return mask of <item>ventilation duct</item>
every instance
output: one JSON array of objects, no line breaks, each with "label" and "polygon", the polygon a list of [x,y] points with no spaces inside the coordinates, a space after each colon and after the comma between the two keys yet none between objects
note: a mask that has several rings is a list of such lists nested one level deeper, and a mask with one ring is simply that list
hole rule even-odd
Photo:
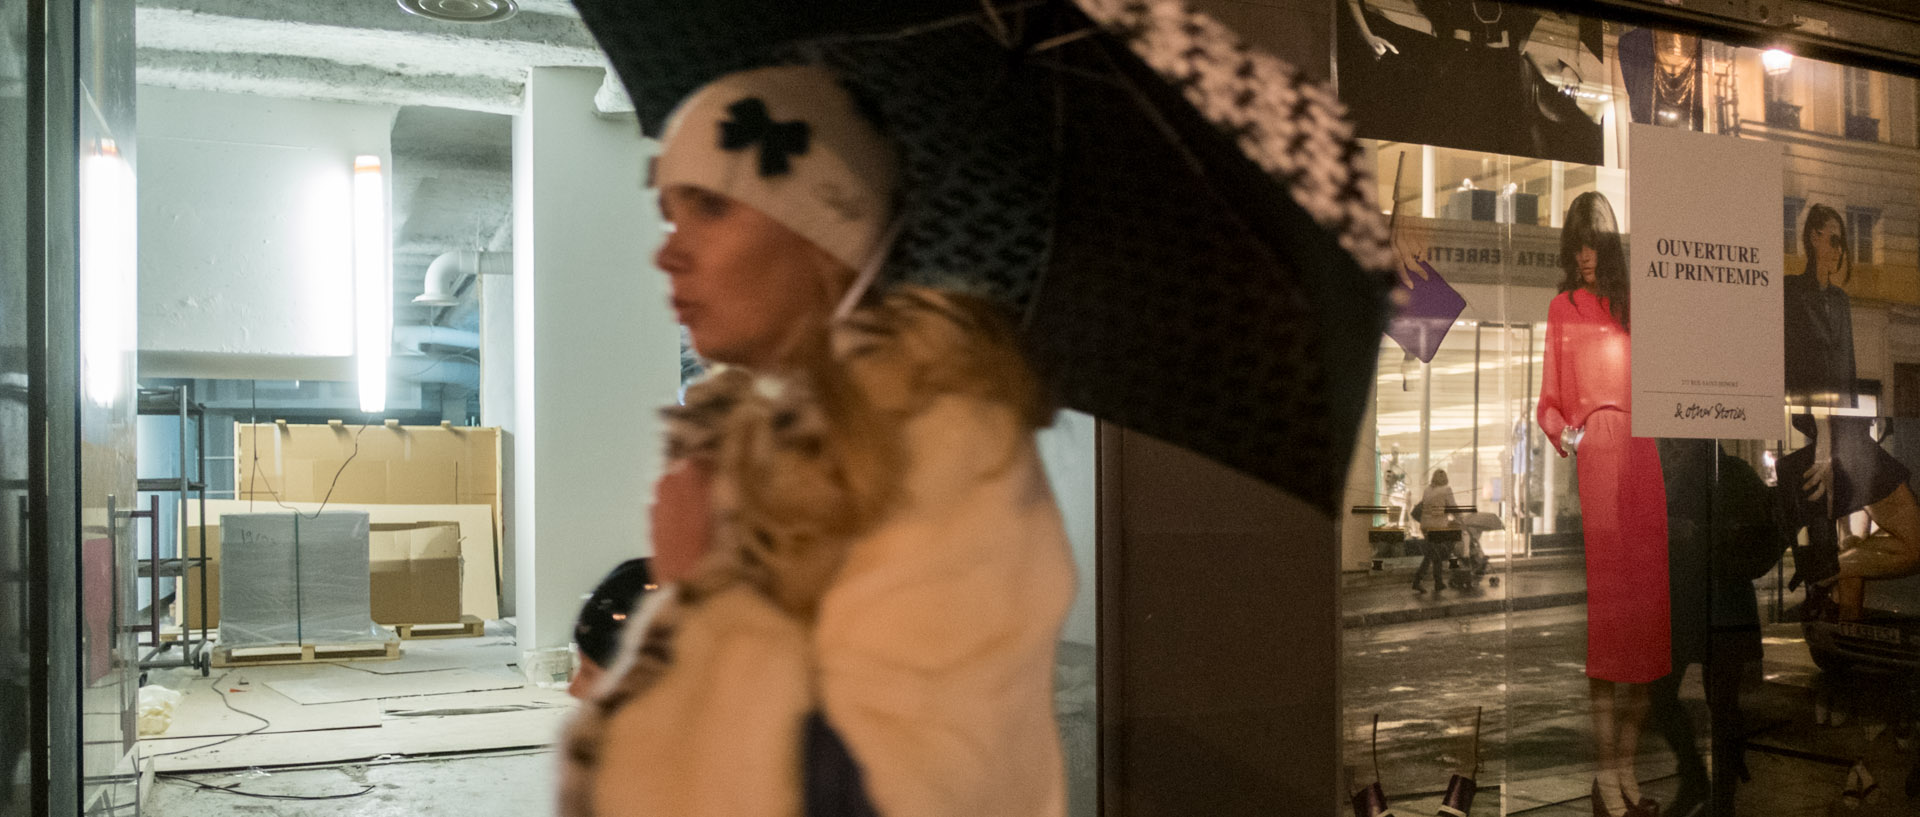
[{"label": "ventilation duct", "polygon": [[511,275],[513,266],[511,253],[463,250],[444,253],[431,262],[425,274],[422,294],[412,299],[415,304],[446,307],[458,305],[461,285],[469,278],[476,275]]},{"label": "ventilation duct", "polygon": [[436,326],[410,325],[398,325],[393,328],[393,337],[396,344],[412,353],[418,354],[421,347],[429,345],[467,349],[479,349],[481,344],[479,332]]},{"label": "ventilation duct", "polygon": [[390,370],[396,378],[416,383],[436,383],[462,386],[471,391],[478,390],[481,369],[477,363],[456,357],[412,356],[402,355],[390,358]]}]

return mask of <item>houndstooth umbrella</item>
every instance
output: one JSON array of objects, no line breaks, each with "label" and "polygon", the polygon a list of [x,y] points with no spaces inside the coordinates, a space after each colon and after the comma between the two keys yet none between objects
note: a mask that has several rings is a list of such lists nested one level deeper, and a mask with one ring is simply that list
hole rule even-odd
[{"label": "houndstooth umbrella", "polygon": [[790,0],[575,0],[583,18],[608,55],[638,108],[642,129],[655,137],[676,101],[719,74],[763,65],[814,62],[836,68],[865,94],[906,156],[903,224],[883,275],[897,281],[953,283],[1000,298],[1019,311],[1034,352],[1066,405],[1203,454],[1280,487],[1331,513],[1342,490],[1350,451],[1373,376],[1393,259],[1362,157],[1332,93],[1272,56],[1248,48],[1226,27],[1171,0],[1043,0],[996,6],[973,0],[853,0],[796,4]]}]

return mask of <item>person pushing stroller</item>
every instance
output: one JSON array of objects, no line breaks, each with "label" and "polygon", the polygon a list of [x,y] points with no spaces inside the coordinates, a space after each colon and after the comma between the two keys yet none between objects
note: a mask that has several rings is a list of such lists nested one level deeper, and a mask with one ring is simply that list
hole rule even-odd
[{"label": "person pushing stroller", "polygon": [[1415,573],[1413,584],[1415,592],[1425,593],[1423,582],[1430,570],[1433,580],[1434,589],[1437,593],[1446,586],[1445,570],[1463,536],[1447,509],[1455,505],[1453,493],[1446,470],[1435,470],[1414,515],[1422,530],[1423,537],[1422,560]]},{"label": "person pushing stroller", "polygon": [[[1479,534],[1486,530],[1498,530],[1501,526],[1498,516],[1475,512],[1454,513],[1449,508],[1459,508],[1445,470],[1436,470],[1414,516],[1422,527],[1424,542],[1421,565],[1416,569],[1413,587],[1416,592],[1425,593],[1423,581],[1430,570],[1436,592],[1451,584],[1455,589],[1464,590],[1477,583],[1488,572],[1489,562],[1479,544]],[[1465,561],[1459,559],[1464,541]]]}]

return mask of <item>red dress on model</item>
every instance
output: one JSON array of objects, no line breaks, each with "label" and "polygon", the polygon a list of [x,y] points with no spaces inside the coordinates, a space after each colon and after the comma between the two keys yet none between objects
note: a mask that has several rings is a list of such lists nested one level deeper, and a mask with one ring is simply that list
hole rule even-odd
[{"label": "red dress on model", "polygon": [[1671,670],[1666,497],[1656,441],[1630,434],[1630,344],[1628,332],[1611,316],[1608,300],[1583,289],[1556,295],[1549,308],[1542,386],[1537,412],[1539,427],[1557,448],[1563,428],[1585,428],[1576,453],[1587,575],[1588,611],[1588,677],[1618,682],[1647,683],[1667,675]]}]

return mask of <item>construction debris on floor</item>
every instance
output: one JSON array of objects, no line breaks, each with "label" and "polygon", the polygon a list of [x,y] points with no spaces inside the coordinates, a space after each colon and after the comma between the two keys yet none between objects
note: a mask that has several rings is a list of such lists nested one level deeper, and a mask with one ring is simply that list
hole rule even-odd
[{"label": "construction debris on floor", "polygon": [[149,720],[165,730],[140,739],[139,754],[160,775],[363,762],[384,758],[543,748],[552,745],[573,704],[564,691],[529,684],[516,665],[518,650],[510,633],[497,622],[480,638],[406,641],[397,659],[228,667],[204,678],[191,669],[155,671],[147,682],[180,694],[167,717]]}]

